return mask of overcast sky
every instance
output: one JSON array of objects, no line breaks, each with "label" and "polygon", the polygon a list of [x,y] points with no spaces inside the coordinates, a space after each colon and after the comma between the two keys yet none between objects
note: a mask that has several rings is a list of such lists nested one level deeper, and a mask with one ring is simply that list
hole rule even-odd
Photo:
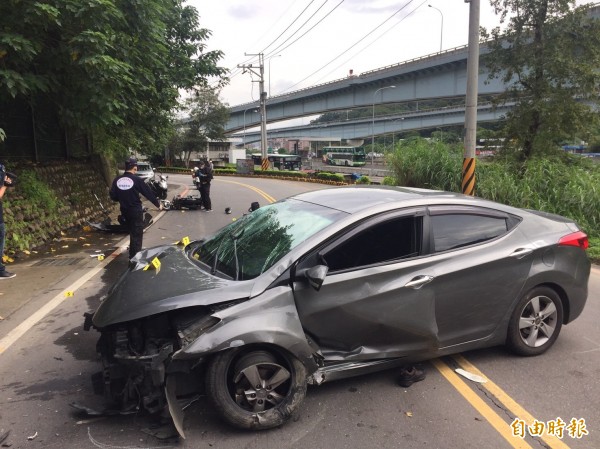
[{"label": "overcast sky", "polygon": [[[222,50],[225,55],[220,65],[233,70],[231,84],[222,91],[220,99],[231,106],[259,99],[258,78],[236,68],[238,64],[258,63],[245,55],[263,52],[265,56],[265,90],[276,95],[346,77],[351,69],[356,76],[361,73],[434,53],[440,50],[440,36],[444,51],[468,43],[469,4],[462,0],[198,0],[188,0],[188,4],[195,6],[200,16],[200,26],[211,30],[212,34],[207,43],[208,50]],[[498,19],[494,14],[488,0],[481,0],[480,25],[489,29],[500,24]],[[594,2],[578,0],[578,4]]]}]

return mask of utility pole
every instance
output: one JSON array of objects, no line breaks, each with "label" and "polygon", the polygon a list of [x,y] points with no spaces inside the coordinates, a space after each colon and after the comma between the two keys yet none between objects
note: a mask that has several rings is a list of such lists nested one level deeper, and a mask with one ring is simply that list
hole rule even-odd
[{"label": "utility pole", "polygon": [[476,163],[475,154],[477,118],[478,82],[479,60],[479,33],[480,11],[480,0],[465,0],[465,4],[470,2],[468,48],[465,117],[464,152],[462,174],[462,193],[473,196],[475,192],[475,169]]},{"label": "utility pole", "polygon": [[238,65],[237,68],[243,68],[243,73],[249,71],[259,77],[260,107],[259,105],[261,120],[261,155],[262,159],[261,168],[263,170],[269,170],[269,164],[267,150],[266,114],[266,103],[267,93],[264,88],[264,56],[263,52],[258,54],[244,54],[247,56],[259,56],[259,65],[257,66],[252,64],[248,65]]}]

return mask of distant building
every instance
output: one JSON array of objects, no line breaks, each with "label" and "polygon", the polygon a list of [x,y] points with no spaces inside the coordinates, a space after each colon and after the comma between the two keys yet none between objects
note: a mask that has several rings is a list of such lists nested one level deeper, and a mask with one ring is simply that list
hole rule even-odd
[{"label": "distant building", "polygon": [[235,164],[238,159],[246,159],[246,151],[242,148],[237,148],[243,141],[239,138],[230,138],[220,141],[209,141],[207,147],[202,150],[190,152],[190,164],[198,162],[201,160],[208,159],[212,160],[217,166],[221,163],[233,163]]}]

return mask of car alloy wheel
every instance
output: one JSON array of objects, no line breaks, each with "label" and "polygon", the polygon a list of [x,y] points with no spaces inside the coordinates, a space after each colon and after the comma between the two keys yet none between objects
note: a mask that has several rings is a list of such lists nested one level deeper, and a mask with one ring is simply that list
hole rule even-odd
[{"label": "car alloy wheel", "polygon": [[541,354],[550,348],[560,333],[563,320],[563,309],[561,299],[554,290],[546,287],[539,287],[532,290],[520,300],[512,315],[509,327],[507,342],[510,349],[517,354],[529,356]]},{"label": "car alloy wheel", "polygon": [[218,354],[213,358],[208,367],[206,379],[207,392],[222,417],[234,426],[245,429],[266,429],[278,426],[287,421],[298,408],[306,393],[306,369],[297,359],[275,350],[256,350],[252,351],[232,350]]}]

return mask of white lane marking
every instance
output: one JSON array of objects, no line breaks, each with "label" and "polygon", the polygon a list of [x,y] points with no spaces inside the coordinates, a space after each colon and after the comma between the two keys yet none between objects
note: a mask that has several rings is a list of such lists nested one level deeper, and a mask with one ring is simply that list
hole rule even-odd
[{"label": "white lane marking", "polygon": [[[66,292],[74,292],[81,287],[103,269],[126,249],[129,242],[129,235],[117,244],[117,249],[107,258],[102,261],[95,267],[83,275],[76,281],[64,289],[52,299],[7,334],[4,338],[0,339],[0,355],[1,355],[35,325],[66,300],[71,298],[66,296]],[[146,230],[159,220],[166,213],[161,211]]]}]

